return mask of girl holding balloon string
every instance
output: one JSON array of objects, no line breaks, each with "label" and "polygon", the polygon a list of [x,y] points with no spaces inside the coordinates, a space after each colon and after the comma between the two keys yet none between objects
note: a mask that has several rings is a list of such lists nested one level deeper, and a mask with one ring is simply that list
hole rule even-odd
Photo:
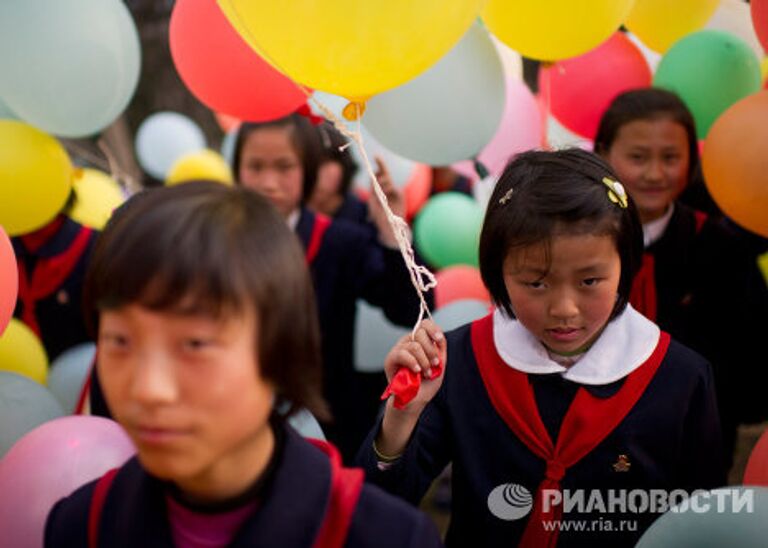
[{"label": "girl holding balloon string", "polygon": [[[609,166],[589,152],[574,150],[522,153],[506,167],[491,197],[480,239],[480,271],[497,309],[486,317],[444,335],[430,320],[423,321],[414,338],[404,337],[389,353],[384,366],[391,381],[384,415],[357,455],[370,480],[415,503],[423,496],[432,481],[450,461],[453,465],[452,514],[445,544],[457,546],[631,546],[658,514],[616,510],[565,509],[551,494],[579,490],[587,501],[596,490],[605,502],[619,490],[693,490],[724,485],[719,429],[711,369],[702,357],[675,341],[627,304],[633,276],[642,258],[642,232],[634,207]],[[635,526],[626,530],[560,528],[556,522],[633,519]]]},{"label": "girl holding balloon string", "polygon": [[768,381],[768,373],[761,364],[765,361],[756,343],[768,330],[765,312],[768,308],[768,293],[758,271],[755,259],[721,220],[690,208],[678,200],[679,195],[689,186],[699,170],[699,151],[693,117],[682,101],[670,91],[646,87],[626,92],[615,98],[601,119],[595,141],[595,150],[611,164],[637,206],[642,224],[645,250],[642,265],[629,299],[633,306],[677,339],[704,355],[713,365],[723,432],[726,462],[731,463],[737,425],[741,422],[764,420],[768,413],[761,387]]},{"label": "girl holding balloon string", "polygon": [[[382,309],[389,320],[398,325],[411,326],[418,316],[420,303],[384,212],[375,196],[367,203],[371,219],[377,230],[344,220],[330,219],[324,215],[312,212],[306,205],[316,184],[323,137],[307,116],[294,114],[283,118],[267,122],[242,124],[236,142],[233,166],[238,183],[267,197],[277,208],[302,242],[315,287],[321,328],[324,371],[324,394],[330,405],[334,421],[323,425],[329,439],[338,445],[345,459],[352,459],[375,419],[378,410],[373,395],[380,393],[385,384],[384,375],[355,372],[353,346],[357,299],[363,299]],[[393,211],[402,216],[404,208],[402,197],[385,170],[381,170],[379,181]],[[426,304],[432,305],[432,294],[426,294]]]},{"label": "girl holding balloon string", "polygon": [[309,547],[440,546],[438,534],[428,518],[401,501],[362,483],[363,473],[342,467],[336,449],[322,442],[307,441],[290,428],[277,408],[287,403],[293,408],[306,407],[321,417],[326,409],[320,393],[319,335],[313,291],[300,246],[277,211],[256,193],[202,181],[141,192],[114,214],[98,242],[86,279],[85,306],[98,334],[98,371],[109,406],[136,446],[138,456],[58,502],[48,515],[44,546],[256,546]]}]

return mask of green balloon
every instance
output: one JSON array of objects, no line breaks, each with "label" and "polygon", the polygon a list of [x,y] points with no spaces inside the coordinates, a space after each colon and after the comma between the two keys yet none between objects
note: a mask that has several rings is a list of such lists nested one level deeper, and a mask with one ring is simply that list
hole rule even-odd
[{"label": "green balloon", "polygon": [[705,30],[688,35],[676,42],[662,58],[657,68],[653,82],[655,86],[668,89],[677,93],[690,109],[696,122],[698,138],[702,139],[706,136],[713,122],[728,108],[741,99],[759,90],[761,83],[761,73],[758,59],[750,48],[743,40],[729,33],[715,30]]},{"label": "green balloon", "polygon": [[462,264],[478,266],[478,249],[479,237],[483,220],[483,209],[474,199],[458,192],[446,192],[437,195],[429,200],[422,209],[415,221],[414,230],[414,237],[417,249],[430,264],[438,269],[453,265]]}]

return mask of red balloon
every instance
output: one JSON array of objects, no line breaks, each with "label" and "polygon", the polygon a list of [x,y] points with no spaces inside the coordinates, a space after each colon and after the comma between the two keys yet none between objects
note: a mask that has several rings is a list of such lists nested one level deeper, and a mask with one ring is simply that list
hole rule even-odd
[{"label": "red balloon", "polygon": [[596,133],[600,118],[613,99],[622,92],[630,89],[650,86],[652,82],[651,70],[641,51],[622,32],[617,32],[605,42],[596,48],[582,55],[556,62],[540,71],[539,78],[539,90],[552,115],[565,127],[575,133],[593,140]]},{"label": "red balloon", "polygon": [[750,456],[745,469],[744,477],[742,483],[744,485],[751,485],[768,486],[768,431],[765,431],[759,439]]},{"label": "red balloon", "polygon": [[482,281],[479,269],[466,265],[458,265],[445,268],[436,273],[436,279],[438,284],[435,290],[435,308],[439,309],[454,301],[468,299],[480,300],[490,304],[491,300],[488,291]]},{"label": "red balloon", "polygon": [[307,98],[297,85],[272,67],[250,48],[229,23],[214,0],[177,0],[170,21],[170,48],[174,63],[184,83],[199,100],[214,111],[226,114],[245,121],[261,121],[279,118],[296,110]]},{"label": "red balloon", "polygon": [[432,182],[432,171],[430,166],[425,164],[416,164],[410,177],[403,188],[403,192],[406,210],[405,215],[408,220],[412,220],[428,199],[430,194]]},{"label": "red balloon", "polygon": [[761,43],[764,50],[768,52],[768,0],[751,0],[751,11],[752,21],[758,38]]},{"label": "red balloon", "polygon": [[0,225],[0,335],[2,335],[10,320],[16,305],[18,286],[18,273],[16,260],[12,245],[7,235]]}]

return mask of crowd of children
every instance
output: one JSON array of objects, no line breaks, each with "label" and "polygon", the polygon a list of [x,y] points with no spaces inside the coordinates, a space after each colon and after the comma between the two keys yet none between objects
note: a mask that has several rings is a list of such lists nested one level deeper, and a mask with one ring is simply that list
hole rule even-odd
[{"label": "crowd of children", "polygon": [[[744,234],[721,216],[702,189],[694,118],[676,94],[658,89],[639,89],[618,95],[601,119],[593,153],[575,149],[527,152],[510,159],[490,198],[479,243],[480,272],[495,306],[488,316],[447,333],[427,319],[389,351],[382,375],[356,371],[353,346],[358,299],[377,305],[392,323],[412,328],[421,305],[383,207],[373,192],[366,204],[350,189],[356,167],[339,130],[300,114],[239,127],[234,153],[235,188],[203,181],[140,192],[117,210],[101,235],[61,215],[36,233],[13,238],[21,282],[16,315],[38,332],[50,357],[93,336],[99,352],[90,380],[91,412],[118,420],[137,446],[137,457],[59,502],[48,517],[45,546],[439,546],[441,541],[431,520],[414,508],[447,465],[452,464],[451,522],[444,541],[451,546],[632,546],[659,514],[613,514],[615,520],[631,517],[636,526],[618,532],[580,531],[551,524],[595,519],[595,513],[565,508],[551,493],[580,491],[596,497],[635,490],[693,491],[726,485],[738,424],[768,419],[758,388],[768,374],[760,366],[759,336],[767,330],[768,293]],[[301,438],[284,420],[299,408],[310,410],[320,421],[330,444]],[[393,213],[403,216],[403,197],[379,159],[374,169]]]}]

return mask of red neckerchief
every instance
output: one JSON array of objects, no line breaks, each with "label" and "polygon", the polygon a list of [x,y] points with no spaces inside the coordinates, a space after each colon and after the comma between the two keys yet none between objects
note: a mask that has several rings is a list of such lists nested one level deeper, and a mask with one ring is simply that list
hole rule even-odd
[{"label": "red neckerchief", "polygon": [[[645,316],[650,320],[655,322],[657,319],[657,291],[655,281],[655,258],[652,253],[646,252],[643,254],[641,267],[635,277],[631,288],[629,301],[634,308]],[[698,235],[707,219],[707,214],[700,211],[694,210],[695,232]]]},{"label": "red neckerchief", "polygon": [[650,320],[655,322],[657,317],[657,296],[655,280],[655,259],[652,253],[645,252],[642,257],[642,264],[632,283],[629,300],[633,308]]},{"label": "red neckerchief", "polygon": [[20,239],[23,245],[29,252],[34,253],[41,247],[51,239],[53,235],[59,231],[65,220],[64,215],[59,215],[52,221],[43,227],[33,232],[20,236]]},{"label": "red neckerchief", "polygon": [[[41,335],[35,309],[38,301],[49,296],[60,287],[71,273],[87,248],[92,231],[90,227],[82,227],[71,243],[64,251],[51,257],[38,257],[32,272],[28,275],[24,260],[17,261],[19,278],[19,298],[23,304],[22,320],[37,336]],[[49,239],[52,234],[47,234]]]},{"label": "red neckerchief", "polygon": [[562,506],[553,506],[546,514],[543,509],[542,494],[544,489],[560,490],[560,482],[569,468],[578,462],[598,445],[619,425],[642,395],[656,372],[667,351],[670,339],[667,333],[662,332],[656,348],[646,362],[629,374],[616,394],[608,398],[594,397],[585,387],[580,387],[563,420],[556,444],[553,443],[543,423],[536,404],[533,390],[527,375],[507,365],[498,354],[493,340],[493,314],[472,323],[471,340],[481,376],[492,404],[509,428],[534,454],[546,462],[546,473],[536,492],[533,509],[519,546],[526,548],[555,547],[559,529],[546,530],[542,524],[546,522],[559,521],[562,517]]},{"label": "red neckerchief", "polygon": [[307,264],[311,265],[318,253],[320,248],[323,236],[325,232],[331,224],[331,219],[324,215],[316,213],[312,231],[305,255]]}]

